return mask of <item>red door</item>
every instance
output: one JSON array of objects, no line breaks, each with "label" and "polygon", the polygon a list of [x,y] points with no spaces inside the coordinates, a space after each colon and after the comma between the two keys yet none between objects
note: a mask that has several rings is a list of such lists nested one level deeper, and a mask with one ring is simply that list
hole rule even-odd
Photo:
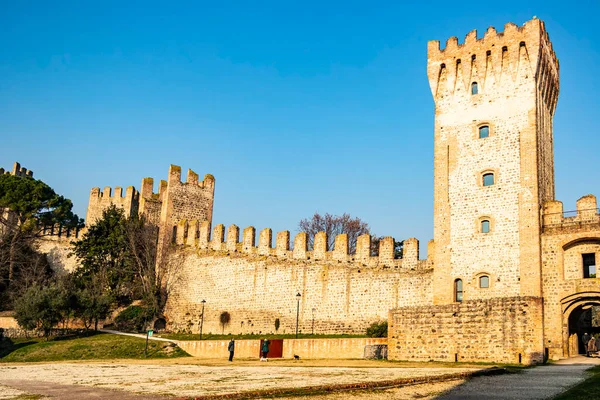
[{"label": "red door", "polygon": [[[269,351],[267,354],[267,358],[282,358],[283,352],[283,339],[272,339],[268,341],[270,342],[269,346]],[[262,339],[261,338],[260,344],[260,348],[259,357],[262,357],[262,348],[264,340]]]}]

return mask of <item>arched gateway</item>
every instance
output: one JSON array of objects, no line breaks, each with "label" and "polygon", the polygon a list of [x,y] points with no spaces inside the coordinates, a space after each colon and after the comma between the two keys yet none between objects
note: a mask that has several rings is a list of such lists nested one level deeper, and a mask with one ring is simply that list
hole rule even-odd
[{"label": "arched gateway", "polygon": [[563,312],[563,347],[564,355],[571,357],[580,354],[585,354],[586,351],[583,344],[582,339],[583,334],[587,332],[588,334],[600,333],[600,325],[595,317],[594,307],[600,307],[600,291],[590,291],[588,292],[576,293],[565,298],[561,301]]}]

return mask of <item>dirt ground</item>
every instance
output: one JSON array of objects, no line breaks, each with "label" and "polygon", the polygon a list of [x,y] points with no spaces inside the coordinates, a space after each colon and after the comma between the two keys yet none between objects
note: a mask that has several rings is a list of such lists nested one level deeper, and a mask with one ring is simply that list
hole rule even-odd
[{"label": "dirt ground", "polygon": [[[454,368],[424,364],[413,367],[389,362],[356,360],[290,361],[272,361],[265,363],[254,361],[237,361],[233,362],[181,359],[147,362],[114,361],[110,362],[83,362],[8,364],[0,364],[0,399],[23,399],[25,394],[32,393],[43,396],[55,393],[42,390],[29,391],[26,382],[31,383],[30,390],[34,382],[63,387],[68,393],[68,385],[85,386],[86,390],[95,389],[105,398],[118,398],[116,390],[158,397],[163,396],[188,397],[273,389],[311,387],[317,386],[386,381],[404,378],[441,375],[478,370],[482,367],[464,367]],[[432,383],[385,390],[349,391],[326,395],[289,397],[287,399],[339,400],[344,399],[429,399],[459,384],[462,379],[449,382]]]}]

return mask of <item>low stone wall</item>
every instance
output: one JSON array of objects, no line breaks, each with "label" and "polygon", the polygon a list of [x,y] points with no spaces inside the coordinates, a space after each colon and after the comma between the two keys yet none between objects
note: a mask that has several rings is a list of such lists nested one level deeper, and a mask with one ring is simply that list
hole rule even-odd
[{"label": "low stone wall", "polygon": [[[364,349],[366,345],[383,345],[387,343],[387,338],[338,338],[334,339],[284,339],[283,344],[283,358],[292,359],[296,354],[302,359],[360,359],[364,357]],[[178,341],[178,346],[192,356],[202,358],[227,358],[229,354],[227,350],[229,340],[207,340],[205,341]],[[259,358],[260,346],[260,340],[235,340],[235,358]]]},{"label": "low stone wall", "polygon": [[0,316],[0,328],[9,329],[7,328],[12,328],[16,329],[19,328],[18,322],[17,321],[14,317],[10,316]]},{"label": "low stone wall", "polygon": [[[226,359],[229,355],[228,349],[229,340],[205,340],[201,341],[178,341],[177,344],[180,348],[192,356],[201,358],[214,359],[222,358]],[[235,340],[235,358],[259,358],[260,349],[260,340]]]},{"label": "low stone wall", "polygon": [[388,356],[389,360],[472,362],[476,361],[530,364],[543,362],[544,355],[542,313],[542,299],[538,297],[513,297],[484,300],[476,300],[453,304],[421,307],[407,307],[390,310],[389,343]]},{"label": "low stone wall", "polygon": [[283,357],[292,359],[296,354],[303,359],[362,359],[364,356],[364,349],[366,345],[383,344],[387,344],[387,338],[335,338],[331,339],[285,339],[283,345]]}]

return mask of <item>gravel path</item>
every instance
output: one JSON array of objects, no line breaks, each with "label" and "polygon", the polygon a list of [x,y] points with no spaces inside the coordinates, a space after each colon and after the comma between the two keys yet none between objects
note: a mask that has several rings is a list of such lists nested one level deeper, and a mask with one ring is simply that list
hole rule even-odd
[{"label": "gravel path", "polygon": [[[56,363],[45,364],[0,365],[0,384],[8,386],[14,385],[18,389],[25,389],[28,382],[39,384],[76,385],[112,390],[125,390],[129,392],[151,395],[194,396],[232,393],[247,391],[368,382],[427,376],[436,376],[464,372],[475,371],[475,368],[407,368],[313,367],[274,365],[268,364],[244,366],[227,365],[223,366],[189,365],[136,364],[116,363]],[[42,391],[36,393],[51,395]]]}]

